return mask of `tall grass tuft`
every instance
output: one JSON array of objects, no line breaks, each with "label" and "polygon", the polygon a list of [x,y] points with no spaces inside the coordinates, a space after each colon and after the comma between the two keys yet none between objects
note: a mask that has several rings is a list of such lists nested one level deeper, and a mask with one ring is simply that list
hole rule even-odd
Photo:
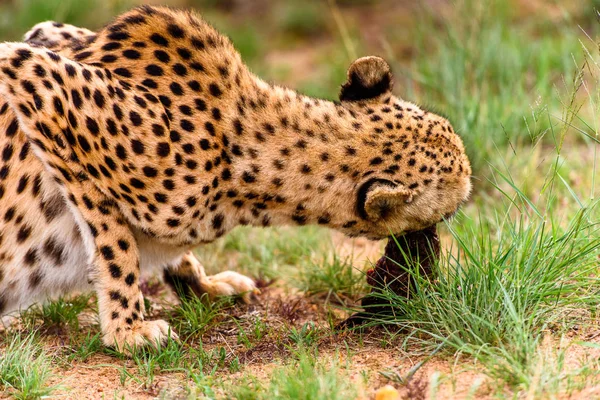
[{"label": "tall grass tuft", "polygon": [[5,393],[16,399],[38,399],[49,395],[55,388],[47,386],[47,382],[51,376],[51,362],[37,342],[35,334],[24,335],[17,333],[11,333],[6,339],[7,344],[6,348],[0,351],[0,389],[4,389]]},{"label": "tall grass tuft", "polygon": [[407,341],[414,340],[434,348],[440,345],[456,355],[467,355],[484,365],[489,376],[518,389],[528,389],[539,376],[537,372],[543,348],[542,342],[550,333],[559,336],[575,326],[587,326],[595,314],[600,295],[600,283],[597,275],[600,250],[600,225],[597,221],[597,201],[592,200],[585,204],[574,200],[564,203],[573,190],[565,181],[558,179],[559,163],[552,162],[545,182],[539,182],[541,188],[548,188],[535,199],[526,196],[509,171],[492,168],[494,189],[505,196],[505,202],[500,199],[491,215],[468,216],[478,212],[477,207],[470,207],[452,224],[446,224],[452,243],[439,261],[435,280],[430,280],[409,269],[416,282],[411,299],[400,297],[388,290],[378,294],[382,304],[393,304],[394,315],[374,318],[372,324],[392,325],[408,333]]}]

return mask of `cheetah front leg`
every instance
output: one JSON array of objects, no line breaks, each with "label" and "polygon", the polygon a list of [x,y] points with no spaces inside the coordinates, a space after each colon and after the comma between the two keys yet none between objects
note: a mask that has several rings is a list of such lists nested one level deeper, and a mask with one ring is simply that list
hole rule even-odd
[{"label": "cheetah front leg", "polygon": [[98,190],[92,187],[87,187],[84,195],[72,197],[77,203],[77,207],[94,238],[95,252],[91,276],[93,280],[98,299],[99,314],[104,344],[113,346],[120,351],[129,351],[138,346],[148,344],[157,345],[164,344],[169,337],[177,340],[177,335],[171,331],[169,325],[164,320],[148,321],[144,320],[144,304],[139,285],[139,252],[134,236],[114,202],[109,199]]},{"label": "cheetah front leg", "polygon": [[201,296],[206,293],[211,299],[220,296],[230,296],[239,295],[245,303],[249,303],[259,292],[254,281],[250,278],[236,272],[230,271],[226,271],[210,276],[206,275],[204,268],[195,256],[190,250],[184,256],[180,263],[176,265],[167,266],[164,271],[164,280],[181,297],[188,297],[192,295]]},{"label": "cheetah front leg", "polygon": [[[19,120],[19,127],[27,136],[37,157],[43,162],[46,169],[60,186],[79,224],[89,252],[93,254],[92,267],[92,277],[98,297],[100,317],[104,343],[126,351],[132,346],[165,342],[170,337],[176,338],[165,321],[144,321],[143,298],[138,284],[139,274],[139,253],[133,233],[117,205],[116,201],[108,197],[98,188],[100,184],[116,185],[115,181],[103,182],[92,163],[96,163],[99,156],[88,143],[94,143],[100,132],[100,125],[110,108],[71,100],[68,95],[84,85],[92,87],[104,100],[113,85],[121,85],[105,70],[81,65],[42,48],[35,48],[21,43],[2,43],[0,47],[0,94],[4,97]],[[121,104],[125,108],[131,104],[132,97],[119,88],[122,97]],[[42,83],[36,76],[53,76],[54,83],[45,78]],[[82,129],[79,121],[87,121],[87,129]]]}]

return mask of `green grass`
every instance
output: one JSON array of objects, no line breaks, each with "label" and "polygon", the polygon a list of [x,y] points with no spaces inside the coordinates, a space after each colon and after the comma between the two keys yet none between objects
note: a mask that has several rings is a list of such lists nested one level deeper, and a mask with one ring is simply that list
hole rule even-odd
[{"label": "green grass", "polygon": [[[555,92],[564,88],[563,79],[569,81],[575,72],[583,57],[581,41],[586,39],[576,25],[575,16],[566,12],[553,24],[531,18],[524,21],[516,21],[518,8],[508,2],[492,0],[484,2],[461,0],[454,3],[447,18],[440,19],[435,12],[424,12],[419,16],[416,55],[405,76],[408,95],[433,111],[440,109],[448,115],[456,130],[463,138],[476,172],[481,172],[489,160],[496,158],[497,147],[509,150],[509,143],[518,148],[532,143],[547,131],[564,108]],[[585,24],[593,38],[598,29],[597,24]],[[582,7],[583,13],[593,14],[591,5]],[[431,35],[432,30],[437,30],[439,34]]]},{"label": "green grass", "polygon": [[193,296],[183,300],[180,304],[173,309],[171,317],[171,323],[174,329],[183,337],[194,336],[199,336],[211,327],[218,323],[223,314],[224,310],[232,305],[232,298],[224,298],[213,301],[208,299],[206,294],[201,297]]},{"label": "green grass", "polygon": [[79,316],[83,311],[91,309],[90,304],[91,294],[65,298],[62,297],[56,300],[41,305],[37,304],[24,311],[21,315],[22,320],[26,327],[33,329],[40,327],[46,330],[50,329],[61,330],[67,329],[76,332],[79,328]]},{"label": "green grass", "polygon": [[302,291],[309,295],[320,295],[324,297],[326,303],[333,301],[337,303],[345,304],[347,300],[351,300],[356,299],[367,292],[365,275],[363,271],[354,266],[351,258],[341,259],[336,253],[321,260],[313,262],[298,270],[297,277],[292,278],[292,282]]},{"label": "green grass", "polygon": [[104,350],[104,345],[101,340],[101,334],[97,333],[87,332],[83,338],[70,345],[68,349],[68,354],[65,360],[69,363],[75,361],[84,362],[94,355],[100,353]]},{"label": "green grass", "polygon": [[295,354],[294,358],[284,366],[274,370],[268,383],[264,385],[251,376],[247,376],[242,384],[236,386],[231,389],[232,398],[243,400],[252,399],[261,400],[286,400],[290,399],[305,400],[350,400],[358,397],[358,390],[354,383],[349,379],[344,367],[334,362],[320,360],[318,354],[311,353],[307,348],[300,347]]},{"label": "green grass", "polygon": [[1,339],[5,344],[5,348],[0,350],[0,389],[15,399],[39,399],[52,393],[56,389],[48,385],[48,381],[52,374],[51,360],[42,349],[35,334],[24,335],[16,333],[12,333]]}]

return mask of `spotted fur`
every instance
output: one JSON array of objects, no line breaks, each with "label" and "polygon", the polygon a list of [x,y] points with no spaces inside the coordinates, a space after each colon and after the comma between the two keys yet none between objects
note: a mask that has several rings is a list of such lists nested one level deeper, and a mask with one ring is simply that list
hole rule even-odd
[{"label": "spotted fur", "polygon": [[98,32],[52,23],[39,24],[26,35],[27,43],[0,44],[0,213],[0,316],[39,300],[91,284],[97,295],[104,344],[119,347],[161,341],[175,335],[164,321],[145,321],[139,282],[140,269],[162,268],[168,284],[184,286],[184,293],[234,294],[251,292],[256,288],[250,279],[228,271],[209,278],[189,249],[217,239],[238,225],[266,226],[320,224],[349,234],[377,239],[429,226],[454,213],[470,192],[470,166],[461,141],[447,120],[392,95],[392,74],[386,62],[376,57],[361,58],[351,65],[338,103],[305,97],[291,90],[265,83],[249,71],[229,41],[193,13],[145,5],[121,16]]}]

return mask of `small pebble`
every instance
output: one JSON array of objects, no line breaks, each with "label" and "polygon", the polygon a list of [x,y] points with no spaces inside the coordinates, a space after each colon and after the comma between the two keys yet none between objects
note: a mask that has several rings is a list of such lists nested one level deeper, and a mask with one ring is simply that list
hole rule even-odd
[{"label": "small pebble", "polygon": [[387,385],[377,390],[375,394],[375,400],[400,400],[400,394],[397,389],[390,385]]}]

